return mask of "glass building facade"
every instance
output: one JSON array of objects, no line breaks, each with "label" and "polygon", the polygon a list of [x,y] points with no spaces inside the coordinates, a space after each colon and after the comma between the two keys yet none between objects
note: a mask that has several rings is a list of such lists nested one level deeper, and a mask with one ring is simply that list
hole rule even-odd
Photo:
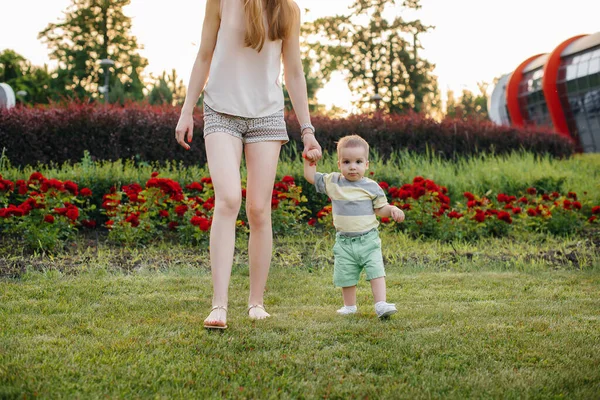
[{"label": "glass building facade", "polygon": [[564,57],[561,63],[557,83],[561,104],[565,112],[566,121],[572,136],[578,140],[584,152],[600,152],[600,43],[598,46]]},{"label": "glass building facade", "polygon": [[531,63],[523,72],[523,76],[518,88],[518,104],[526,124],[530,125],[545,126],[551,126],[552,124],[542,87],[543,69],[549,55],[543,55]]},{"label": "glass building facade", "polygon": [[551,53],[532,57],[525,61],[510,74],[503,76],[494,89],[488,106],[491,120],[499,124],[513,124],[519,126],[532,125],[550,127],[559,133],[574,138],[582,152],[600,152],[600,32],[589,35],[584,35],[571,38],[562,43]]}]

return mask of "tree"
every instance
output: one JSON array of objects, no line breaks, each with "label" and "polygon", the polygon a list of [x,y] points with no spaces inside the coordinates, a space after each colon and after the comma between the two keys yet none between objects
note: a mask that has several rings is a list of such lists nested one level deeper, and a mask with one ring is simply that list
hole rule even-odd
[{"label": "tree", "polygon": [[[309,50],[308,46],[302,48],[303,55],[302,60],[303,68],[305,76],[307,89],[307,94],[310,112],[313,113],[318,111],[323,112],[324,107],[318,103],[316,96],[317,91],[322,88],[324,84],[323,79],[318,76],[313,70],[314,64],[307,54]],[[285,85],[283,86],[285,105],[285,109],[289,111],[293,109],[289,94]]]},{"label": "tree", "polygon": [[453,91],[448,91],[448,98],[446,106],[446,116],[454,118],[459,118],[465,120],[469,119],[484,120],[488,120],[489,118],[487,106],[488,100],[487,89],[488,91],[489,84],[484,82],[480,82],[477,84],[479,92],[476,96],[470,90],[464,89],[461,94],[460,98],[456,99]]},{"label": "tree", "polygon": [[42,67],[32,66],[30,62],[13,50],[8,49],[0,53],[0,81],[8,83],[12,87],[15,92],[23,91],[26,92],[26,96],[16,96],[20,102],[28,104],[49,103],[50,99],[57,98],[59,95],[46,65]]},{"label": "tree", "polygon": [[109,58],[115,62],[114,71],[111,75],[111,88],[122,86],[122,98],[140,100],[144,97],[143,91],[144,85],[139,78],[148,61],[136,53],[140,48],[135,37],[131,33],[131,18],[123,14],[123,9],[131,0],[71,0],[74,2],[68,7],[63,21],[50,24],[37,36],[49,46],[51,59],[58,61],[58,70],[52,75],[70,97],[81,98],[98,97],[98,88],[104,80],[99,60]]},{"label": "tree", "polygon": [[[387,7],[401,2],[394,0],[356,0],[350,8],[350,15],[340,15],[318,19],[307,25],[306,31],[313,36],[310,46],[319,66],[322,79],[328,79],[332,71],[341,70],[346,74],[351,90],[361,97],[356,107],[363,109],[372,109],[376,106],[371,99],[376,93],[382,97],[381,106],[394,114],[409,109],[419,112],[439,108],[439,97],[436,78],[431,74],[434,66],[426,60],[419,57],[418,52],[422,47],[419,41],[419,35],[428,31],[431,27],[423,25],[420,20],[406,21],[400,16],[389,22],[384,16]],[[408,0],[402,2],[403,7],[410,9],[420,9],[419,0]]]},{"label": "tree", "polygon": [[185,99],[186,91],[185,85],[181,79],[178,80],[178,76],[173,68],[171,75],[167,75],[164,70],[162,75],[155,83],[149,91],[148,98],[148,102],[151,104],[167,104],[171,105],[178,104],[182,105]]}]

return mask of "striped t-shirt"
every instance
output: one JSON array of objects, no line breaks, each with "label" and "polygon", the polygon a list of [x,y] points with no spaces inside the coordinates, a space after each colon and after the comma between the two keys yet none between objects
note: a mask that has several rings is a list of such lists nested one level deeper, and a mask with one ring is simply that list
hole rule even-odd
[{"label": "striped t-shirt", "polygon": [[389,204],[383,190],[375,181],[364,177],[357,181],[350,181],[344,178],[342,174],[338,172],[326,174],[315,172],[314,183],[317,192],[327,194],[332,202],[332,210],[334,226],[338,232],[350,236],[362,234],[378,227],[379,223],[374,210]]}]

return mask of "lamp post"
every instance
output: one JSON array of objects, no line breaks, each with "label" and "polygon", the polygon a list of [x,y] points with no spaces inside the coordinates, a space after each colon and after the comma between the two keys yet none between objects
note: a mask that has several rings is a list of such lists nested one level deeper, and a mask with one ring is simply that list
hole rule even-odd
[{"label": "lamp post", "polygon": [[104,101],[106,105],[108,102],[109,86],[109,82],[110,66],[114,66],[115,62],[107,58],[106,59],[102,59],[100,60],[100,64],[104,69],[104,82],[105,80],[104,86],[99,87],[99,91],[104,94]]},{"label": "lamp post", "polygon": [[380,108],[380,102],[382,99],[382,97],[377,93],[369,99],[374,102],[375,102],[376,110],[376,112],[379,112]]},{"label": "lamp post", "polygon": [[24,103],[26,97],[28,93],[24,90],[20,90],[16,92],[17,99],[22,103]]}]

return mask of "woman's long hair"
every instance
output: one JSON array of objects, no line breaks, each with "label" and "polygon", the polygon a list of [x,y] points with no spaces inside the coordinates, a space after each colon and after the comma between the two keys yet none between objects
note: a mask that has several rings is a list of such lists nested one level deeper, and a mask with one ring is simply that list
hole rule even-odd
[{"label": "woman's long hair", "polygon": [[[290,33],[294,20],[297,15],[297,9],[291,0],[266,0],[266,7],[268,30],[268,39],[272,41],[286,39]],[[263,0],[244,0],[244,9],[246,22],[245,45],[260,52],[266,39],[266,33],[265,26],[263,22]]]}]

